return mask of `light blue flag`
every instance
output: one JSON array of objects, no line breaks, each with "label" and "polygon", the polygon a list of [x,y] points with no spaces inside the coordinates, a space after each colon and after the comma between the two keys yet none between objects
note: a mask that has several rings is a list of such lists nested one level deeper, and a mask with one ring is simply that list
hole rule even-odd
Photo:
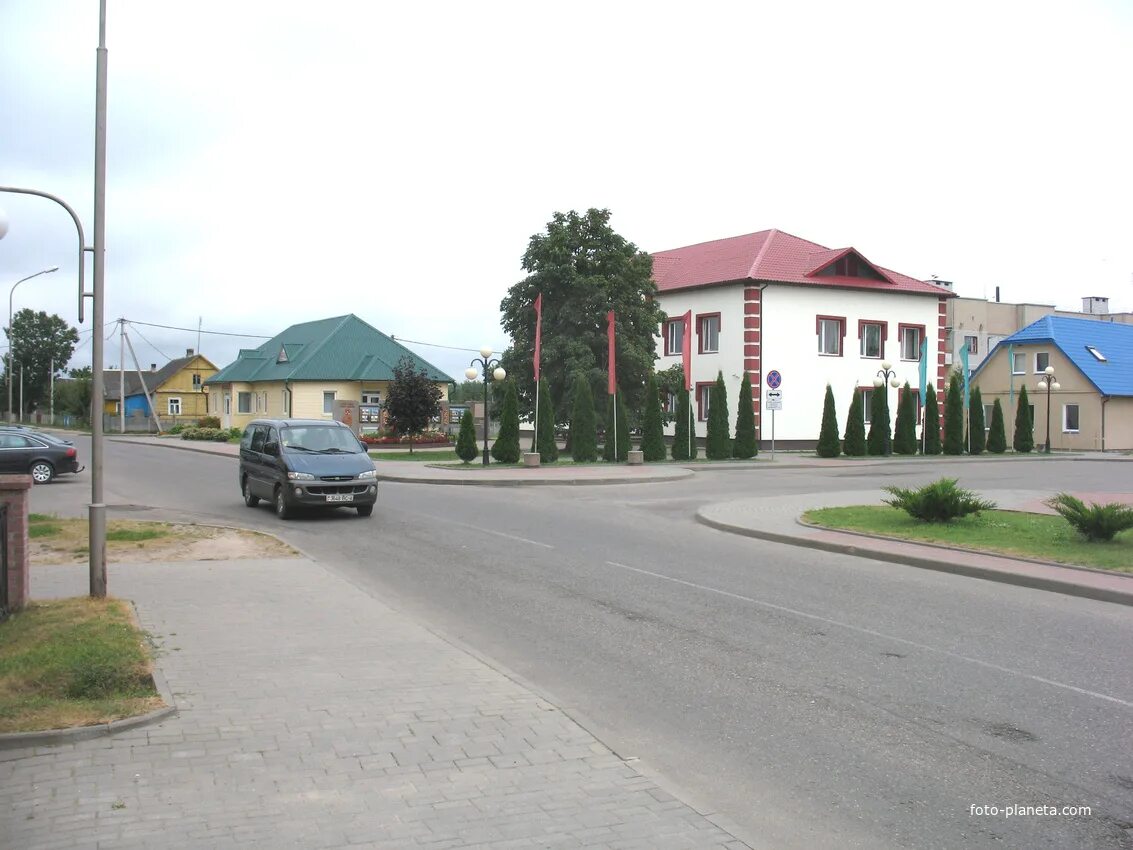
[{"label": "light blue flag", "polygon": [[1014,369],[1013,344],[1008,344],[1008,360],[1010,379],[1010,394],[1009,396],[1010,404],[1009,410],[1014,410]]},{"label": "light blue flag", "polygon": [[927,336],[922,342],[920,353],[919,374],[919,384],[920,402],[923,407],[927,385]]},{"label": "light blue flag", "polygon": [[963,406],[965,411],[969,408],[969,350],[966,344],[961,348],[961,357],[963,384]]}]

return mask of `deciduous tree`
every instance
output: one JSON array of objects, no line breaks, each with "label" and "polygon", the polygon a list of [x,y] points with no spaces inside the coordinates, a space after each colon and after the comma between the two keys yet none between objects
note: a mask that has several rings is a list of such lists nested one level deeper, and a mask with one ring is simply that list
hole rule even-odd
[{"label": "deciduous tree", "polygon": [[394,378],[387,387],[386,410],[390,427],[400,436],[408,435],[411,454],[413,449],[412,437],[424,430],[433,419],[439,415],[442,390],[423,368],[417,369],[410,357],[403,357],[393,369]]},{"label": "deciduous tree", "polygon": [[[13,317],[10,327],[5,328],[10,347],[8,356],[4,356],[5,394],[8,381],[13,381],[13,387],[18,387],[21,370],[23,374],[23,395],[25,404],[42,406],[49,401],[52,367],[57,375],[64,373],[79,339],[77,330],[58,315],[29,309],[20,309]],[[18,402],[18,391],[12,396]],[[7,374],[10,361],[12,374]]]}]

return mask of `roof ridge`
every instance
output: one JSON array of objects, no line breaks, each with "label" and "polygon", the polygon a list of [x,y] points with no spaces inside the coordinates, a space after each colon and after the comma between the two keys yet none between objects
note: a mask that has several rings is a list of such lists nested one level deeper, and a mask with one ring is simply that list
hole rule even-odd
[{"label": "roof ridge", "polygon": [[[332,321],[336,318],[340,319],[328,334],[309,348],[305,343],[298,362],[288,359],[288,365],[292,367],[288,371],[283,380],[288,382],[302,363],[307,362],[317,354],[343,327],[351,318],[358,318],[351,313],[341,317],[332,317],[328,319],[315,321]],[[285,329],[284,333],[291,328]]]},{"label": "roof ridge", "polygon": [[750,233],[740,234],[734,236],[708,240],[702,242],[679,246],[669,249],[652,252],[653,255],[670,253],[674,251],[683,250],[717,243],[726,242],[771,232],[775,229],[763,229],[765,230],[755,231]]},{"label": "roof ridge", "polygon": [[767,232],[768,234],[749,269],[747,277],[754,279],[756,278],[756,271],[768,251],[773,240],[779,233],[778,229],[772,228]]}]

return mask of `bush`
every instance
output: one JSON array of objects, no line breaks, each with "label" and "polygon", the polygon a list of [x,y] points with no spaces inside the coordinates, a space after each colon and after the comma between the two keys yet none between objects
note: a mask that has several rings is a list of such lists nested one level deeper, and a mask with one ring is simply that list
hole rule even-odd
[{"label": "bush", "polygon": [[983,453],[985,449],[987,436],[983,408],[982,397],[979,387],[971,388],[968,420],[969,432],[969,454],[976,455]]},{"label": "bush", "polygon": [[182,440],[203,441],[226,442],[233,436],[232,432],[234,431],[236,437],[241,434],[240,429],[230,429],[206,428],[194,427],[190,426],[185,428],[180,435]]},{"label": "bush", "polygon": [[673,460],[685,460],[696,459],[698,452],[698,447],[694,432],[690,431],[692,425],[690,421],[691,413],[690,391],[682,388],[679,392],[675,422],[675,433],[671,451]]},{"label": "bush", "polygon": [[992,453],[1001,454],[1006,451],[1005,425],[1001,402],[997,397],[994,402],[991,421],[986,446],[987,451]]},{"label": "bush", "polygon": [[462,415],[456,446],[456,454],[464,463],[469,463],[476,458],[479,452],[477,446],[474,421],[474,417],[470,409]]},{"label": "bush", "polygon": [[848,456],[855,457],[865,456],[867,452],[866,437],[865,433],[862,394],[855,388],[850,407],[847,416],[847,421],[842,451]]},{"label": "bush", "polygon": [[727,459],[732,457],[732,449],[729,428],[726,386],[721,372],[719,372],[715,383],[710,389],[709,415],[707,424],[706,457],[715,460]]},{"label": "bush", "polygon": [[917,444],[915,427],[916,411],[914,396],[907,381],[898,401],[898,411],[896,419],[893,443],[893,450],[896,454],[905,455],[915,455],[917,451]]},{"label": "bush", "polygon": [[1093,503],[1087,507],[1083,501],[1067,493],[1059,493],[1044,503],[1067,520],[1073,528],[1092,542],[1110,541],[1120,532],[1133,528],[1133,508],[1119,503],[1110,503],[1103,505]]},{"label": "bush", "polygon": [[663,434],[663,421],[659,391],[655,374],[651,372],[648,379],[643,416],[643,434],[641,444],[644,462],[652,462],[661,461],[666,458],[666,452]]},{"label": "bush", "polygon": [[738,459],[749,459],[758,455],[758,446],[756,436],[754,410],[749,373],[745,369],[741,383],[737,404],[737,415],[732,456]]},{"label": "bush", "polygon": [[925,419],[922,428],[925,455],[940,455],[942,450],[939,409],[935,387],[929,383],[926,390],[925,411]]},{"label": "bush", "polygon": [[558,458],[558,451],[555,432],[555,407],[552,400],[549,384],[546,378],[541,378],[539,384],[539,415],[538,430],[534,450],[539,452],[541,463],[555,463]]},{"label": "bush", "polygon": [[517,393],[514,380],[507,379],[503,404],[500,414],[500,427],[495,441],[491,449],[491,457],[500,463],[511,464],[518,463],[520,459],[519,426]]},{"label": "bush", "polygon": [[818,456],[827,458],[838,457],[841,452],[834,397],[831,386],[827,384],[826,388],[822,421],[817,450]]},{"label": "bush", "polygon": [[1031,452],[1034,447],[1033,426],[1026,386],[1024,385],[1021,390],[1016,411],[1013,440],[1013,447],[1016,452],[1027,453]]},{"label": "bush", "polygon": [[575,462],[591,462],[597,460],[597,426],[592,393],[586,375],[580,372],[576,377],[573,391],[572,410],[569,439],[572,457]]},{"label": "bush", "polygon": [[959,373],[953,372],[950,379],[945,400],[943,452],[947,455],[961,455],[964,451],[964,416],[962,382]]},{"label": "bush", "polygon": [[187,426],[183,423],[176,423],[166,430],[166,433],[173,435],[177,435],[181,433]]},{"label": "bush", "polygon": [[888,487],[882,488],[895,498],[883,500],[886,504],[904,511],[915,518],[929,523],[948,522],[954,519],[996,508],[995,503],[978,498],[972,491],[958,488],[956,479],[943,478],[914,491],[898,487]]},{"label": "bush", "polygon": [[887,456],[891,454],[890,414],[888,404],[888,383],[882,383],[879,387],[875,387],[871,397],[871,417],[867,440],[868,455]]},{"label": "bush", "polygon": [[196,427],[203,428],[220,429],[221,425],[219,417],[215,416],[205,416],[198,419]]}]

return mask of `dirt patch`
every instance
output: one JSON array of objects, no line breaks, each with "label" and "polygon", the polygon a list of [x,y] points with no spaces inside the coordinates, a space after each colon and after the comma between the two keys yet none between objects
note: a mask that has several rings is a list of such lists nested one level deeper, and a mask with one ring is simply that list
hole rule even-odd
[{"label": "dirt patch", "polygon": [[[272,536],[245,530],[204,525],[120,520],[110,520],[107,529],[107,562],[111,564],[171,561],[222,560],[291,557],[300,555],[296,550]],[[29,556],[32,565],[45,564],[88,563],[89,526],[85,519],[63,519],[33,514],[29,526]]]}]

